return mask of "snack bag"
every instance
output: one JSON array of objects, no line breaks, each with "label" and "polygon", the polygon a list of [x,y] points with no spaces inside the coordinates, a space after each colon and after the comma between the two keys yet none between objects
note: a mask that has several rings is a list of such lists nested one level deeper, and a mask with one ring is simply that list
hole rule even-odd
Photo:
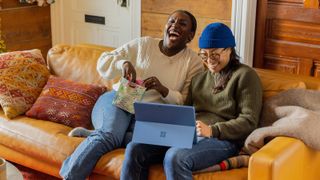
[{"label": "snack bag", "polygon": [[114,98],[112,103],[118,107],[130,113],[134,114],[134,110],[133,103],[136,101],[141,101],[146,89],[145,87],[141,86],[142,82],[143,81],[136,80],[137,84],[129,81],[127,79],[123,78],[120,79],[120,84],[117,92],[115,98]]}]

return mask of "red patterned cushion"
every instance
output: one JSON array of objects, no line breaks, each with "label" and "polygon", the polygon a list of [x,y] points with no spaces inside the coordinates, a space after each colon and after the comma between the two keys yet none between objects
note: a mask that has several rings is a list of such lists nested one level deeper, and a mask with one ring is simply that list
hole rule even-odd
[{"label": "red patterned cushion", "polygon": [[99,96],[106,91],[105,87],[95,85],[85,84],[59,78],[54,76],[50,76],[48,81],[40,95],[30,110],[26,114],[27,116],[39,119],[48,120],[63,124],[68,126],[75,127],[80,127],[91,128],[91,113],[94,105]]},{"label": "red patterned cushion", "polygon": [[24,114],[32,105],[39,95],[42,90],[43,86],[45,85],[50,74],[47,68],[44,60],[41,53],[39,49],[33,49],[35,50],[17,51],[5,53],[0,54],[0,103],[6,116],[9,118],[13,118],[21,114]]}]

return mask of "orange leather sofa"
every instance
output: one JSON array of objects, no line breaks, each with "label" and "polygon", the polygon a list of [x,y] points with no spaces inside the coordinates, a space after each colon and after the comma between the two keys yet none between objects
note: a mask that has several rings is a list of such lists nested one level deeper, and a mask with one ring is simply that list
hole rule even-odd
[{"label": "orange leather sofa", "polygon": [[[25,116],[20,116],[14,119],[10,120],[5,117],[3,111],[0,109],[0,156],[8,160],[22,165],[54,176],[59,177],[59,170],[62,163],[65,158],[74,151],[77,146],[83,139],[74,137],[68,137],[67,135],[71,128],[66,126],[48,121],[32,119]],[[294,180],[303,179],[313,180],[320,179],[320,152],[311,149],[306,146],[300,141],[296,139],[285,137],[277,137],[270,142],[257,152],[251,156],[248,168],[243,168],[224,171],[199,174],[194,175],[194,179],[199,180],[243,180],[247,179],[254,180]],[[48,52],[47,63],[51,73],[64,78],[87,83],[103,84],[109,87],[115,81],[106,81],[101,78],[96,71],[96,61],[102,52],[113,50],[110,48],[83,44],[74,46],[64,45],[58,45],[54,47]],[[286,89],[293,88],[320,89],[320,80],[315,78],[293,75],[268,70],[256,69],[263,83],[265,99],[266,98]],[[119,179],[121,167],[124,156],[124,149],[117,149],[104,155],[98,162],[90,178],[91,179]],[[154,180],[165,179],[161,165],[154,165],[150,171],[150,179]]]}]

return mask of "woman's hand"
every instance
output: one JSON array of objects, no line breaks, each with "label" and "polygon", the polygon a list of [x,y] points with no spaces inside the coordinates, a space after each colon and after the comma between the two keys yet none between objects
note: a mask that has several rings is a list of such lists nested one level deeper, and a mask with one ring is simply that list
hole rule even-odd
[{"label": "woman's hand", "polygon": [[131,62],[127,61],[124,64],[123,62],[122,71],[122,77],[127,79],[128,80],[132,82],[135,82],[136,80],[136,72],[134,67]]},{"label": "woman's hand", "polygon": [[157,91],[164,97],[166,97],[168,95],[169,91],[169,89],[161,84],[159,80],[157,80],[159,79],[153,76],[148,78],[143,81],[143,87],[144,85],[147,89],[148,90],[153,89]]},{"label": "woman's hand", "polygon": [[197,120],[196,123],[196,127],[198,137],[199,136],[206,137],[210,138],[208,137],[212,137],[212,128],[202,122],[203,121]]}]

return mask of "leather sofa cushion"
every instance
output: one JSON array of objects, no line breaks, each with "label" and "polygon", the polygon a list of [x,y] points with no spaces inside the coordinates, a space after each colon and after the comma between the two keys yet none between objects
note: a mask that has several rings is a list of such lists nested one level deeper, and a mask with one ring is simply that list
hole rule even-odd
[{"label": "leather sofa cushion", "polygon": [[304,81],[299,79],[292,79],[279,75],[278,72],[265,70],[257,69],[256,70],[261,80],[263,88],[263,98],[265,99],[275,95],[285,90],[291,89],[294,88],[299,88],[306,89],[306,85]]},{"label": "leather sofa cushion", "polygon": [[14,119],[10,120],[4,117],[3,111],[1,109],[0,114],[0,133],[1,143],[6,145],[9,148],[13,149],[17,151],[24,152],[26,155],[35,157],[42,160],[56,164],[61,164],[64,159],[77,147],[81,140],[80,138],[72,138],[65,135],[72,129],[69,127],[64,125],[42,120],[37,120],[23,116],[19,116]]},{"label": "leather sofa cushion", "polygon": [[[12,149],[16,152],[21,152],[30,159],[35,159],[50,165],[54,168],[53,173],[57,173],[57,171],[66,157],[71,154],[78,145],[84,138],[70,137],[66,135],[71,129],[70,127],[48,121],[38,120],[26,117],[27,116],[20,116],[11,120],[6,119],[2,110],[0,112],[0,133],[1,143],[6,145],[7,149]],[[123,160],[124,158],[124,149],[120,148],[106,154],[99,160],[95,169],[94,170],[94,176],[99,176],[99,174],[110,179],[119,179]],[[156,180],[161,179],[165,179],[161,165],[154,165],[150,171],[150,179]],[[247,168],[237,169],[228,171],[229,176],[226,177],[233,179],[239,179],[239,177],[244,177],[241,179],[246,179],[247,175]],[[194,176],[201,179],[204,177],[219,177],[223,179],[223,173],[217,172],[213,173],[207,173]],[[57,176],[57,174],[51,174]]]},{"label": "leather sofa cushion", "polygon": [[110,89],[112,88],[112,84],[117,80],[104,80],[98,73],[96,69],[97,60],[104,51],[110,51],[114,48],[98,47],[94,46],[78,45],[74,46],[66,45],[59,45],[50,49],[48,53],[47,60],[47,64],[51,74],[71,80],[84,83],[104,85]]},{"label": "leather sofa cushion", "polygon": [[[0,110],[0,134],[1,144],[5,144],[6,148],[14,150],[16,152],[23,152],[24,155],[31,159],[36,159],[49,164],[54,167],[60,167],[64,159],[73,152],[78,145],[84,138],[72,137],[67,136],[71,128],[67,126],[53,122],[29,118],[25,116],[19,116],[9,121],[5,116],[2,110]],[[119,178],[121,168],[124,157],[124,149],[117,149],[103,156],[99,161],[94,171],[96,173],[112,178]],[[58,174],[51,174],[54,175]]]}]

